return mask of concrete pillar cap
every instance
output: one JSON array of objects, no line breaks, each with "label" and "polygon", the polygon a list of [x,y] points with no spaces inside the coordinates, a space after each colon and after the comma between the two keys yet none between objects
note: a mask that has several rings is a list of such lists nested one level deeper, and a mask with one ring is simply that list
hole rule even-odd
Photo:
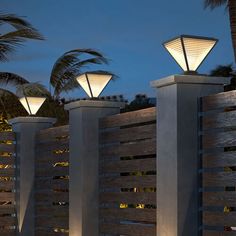
[{"label": "concrete pillar cap", "polygon": [[227,77],[213,77],[205,75],[172,75],[167,77],[153,81],[150,82],[150,86],[156,88],[158,88],[168,86],[174,84],[180,83],[185,84],[199,84],[218,85],[225,85],[230,84],[230,82],[231,78]]},{"label": "concrete pillar cap", "polygon": [[65,105],[65,109],[68,110],[77,109],[75,108],[84,107],[88,107],[105,108],[123,108],[125,106],[125,102],[106,101],[99,100],[81,100],[73,102]]},{"label": "concrete pillar cap", "polygon": [[49,123],[53,124],[56,123],[56,118],[46,117],[40,117],[29,116],[25,117],[17,117],[9,120],[9,124],[13,125],[19,123]]}]

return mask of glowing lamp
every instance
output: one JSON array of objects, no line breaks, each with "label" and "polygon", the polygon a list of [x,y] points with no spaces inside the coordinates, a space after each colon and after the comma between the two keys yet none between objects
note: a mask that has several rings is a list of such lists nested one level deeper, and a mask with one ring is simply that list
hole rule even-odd
[{"label": "glowing lamp", "polygon": [[214,47],[218,41],[218,40],[213,38],[194,36],[186,35],[182,35],[180,36],[163,43],[163,45],[170,54],[184,71],[188,73],[195,72],[199,67],[210,52]]},{"label": "glowing lamp", "polygon": [[81,75],[76,78],[77,81],[87,94],[89,97],[94,98],[98,97],[112,78],[112,75],[110,74],[105,74],[89,72],[90,73],[85,73]]},{"label": "glowing lamp", "polygon": [[27,96],[19,98],[19,100],[30,116],[31,115],[35,115],[46,99],[47,98],[41,97],[30,97]]}]

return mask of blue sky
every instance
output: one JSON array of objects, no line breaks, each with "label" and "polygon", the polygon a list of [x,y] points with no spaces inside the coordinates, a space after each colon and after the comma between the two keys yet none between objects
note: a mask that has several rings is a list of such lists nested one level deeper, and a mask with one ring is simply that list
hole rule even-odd
[{"label": "blue sky", "polygon": [[[56,59],[66,51],[77,48],[90,48],[97,49],[105,54],[111,61],[109,66],[99,68],[114,72],[120,77],[117,81],[110,83],[102,95],[122,94],[127,98],[131,98],[138,93],[145,93],[149,96],[155,96],[155,91],[150,87],[149,82],[169,75],[182,73],[182,71],[161,45],[164,41],[181,34],[189,34],[215,37],[219,39],[219,43],[199,69],[200,73],[207,73],[218,64],[228,64],[233,62],[233,55],[227,10],[223,7],[212,11],[203,9],[203,1],[183,0],[174,1],[150,0],[66,0],[1,0],[1,11],[5,13],[14,13],[20,16],[24,16],[46,37],[45,41],[29,41],[12,56],[10,62],[0,64],[0,70],[16,73],[31,81],[39,81],[48,86],[51,69]],[[69,97],[86,97],[85,93],[81,90],[77,90],[65,96]]]}]

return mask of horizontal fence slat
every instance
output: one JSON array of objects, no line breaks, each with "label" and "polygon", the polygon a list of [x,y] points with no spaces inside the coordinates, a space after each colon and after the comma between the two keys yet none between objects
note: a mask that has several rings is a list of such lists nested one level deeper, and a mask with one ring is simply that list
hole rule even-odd
[{"label": "horizontal fence slat", "polygon": [[54,162],[68,161],[69,159],[69,152],[59,153],[55,153],[51,151],[44,151],[46,152],[41,152],[36,154],[36,160],[39,164],[39,162],[56,163]]},{"label": "horizontal fence slat", "polygon": [[0,165],[14,165],[15,163],[15,158],[11,157],[1,157],[0,155]]},{"label": "horizontal fence slat", "polygon": [[130,224],[121,224],[107,223],[103,223],[101,224],[100,225],[100,233],[112,235],[118,235],[137,236],[156,236],[156,226],[154,225],[148,225]]},{"label": "horizontal fence slat", "polygon": [[210,148],[229,147],[232,146],[236,146],[236,131],[230,131],[226,132],[219,132],[212,134],[205,134],[202,138],[202,147],[203,149]]},{"label": "horizontal fence slat", "polygon": [[14,141],[15,139],[15,133],[13,132],[9,132],[5,131],[7,132],[0,132],[0,141]]},{"label": "horizontal fence slat", "polygon": [[6,144],[0,143],[0,153],[4,152],[8,152],[11,153],[15,152],[15,145],[13,144]]},{"label": "horizontal fence slat", "polygon": [[67,192],[55,192],[48,190],[49,191],[41,192],[36,192],[35,198],[36,200],[36,204],[37,204],[44,202],[68,202],[69,200],[69,193]]},{"label": "horizontal fence slat", "polygon": [[132,221],[149,222],[154,223],[156,220],[156,210],[154,209],[144,209],[128,208],[124,209],[108,208],[102,208],[99,213],[101,218],[103,218],[108,221],[111,220],[115,220],[124,221],[129,220],[127,221]]},{"label": "horizontal fence slat", "polygon": [[100,164],[100,168],[103,173],[119,173],[126,172],[145,171],[155,171],[156,169],[156,158],[148,158],[144,159],[137,159],[131,160],[105,161],[104,163]]},{"label": "horizontal fence slat", "polygon": [[154,139],[149,139],[151,140],[147,140],[133,143],[116,145],[111,146],[107,147],[104,147],[100,149],[100,155],[104,158],[106,158],[114,156],[139,156],[155,154],[156,152],[156,140]]},{"label": "horizontal fence slat", "polygon": [[35,232],[35,236],[68,236],[69,234],[70,233],[62,232],[53,232],[53,230],[57,231],[60,229],[52,229],[54,228],[48,229],[38,229],[36,228]]},{"label": "horizontal fence slat", "polygon": [[0,205],[0,214],[14,214],[16,212],[15,205],[11,204],[13,205]]},{"label": "horizontal fence slat", "polygon": [[226,107],[235,106],[236,104],[236,94],[235,90],[232,91],[219,93],[203,97],[202,100],[202,111],[205,111],[218,109]]},{"label": "horizontal fence slat", "polygon": [[0,202],[3,201],[7,201],[11,202],[14,201],[15,197],[15,193],[13,192],[0,192]]},{"label": "horizontal fence slat", "polygon": [[64,125],[66,126],[62,126],[50,128],[42,130],[39,131],[36,137],[36,140],[40,143],[42,143],[55,140],[56,139],[64,136],[68,136],[69,134],[69,125]]},{"label": "horizontal fence slat", "polygon": [[221,187],[232,186],[236,186],[236,172],[220,172],[216,173],[203,173],[203,186],[206,187]]},{"label": "horizontal fence slat", "polygon": [[203,155],[202,161],[203,159],[203,167],[206,168],[223,167],[232,166],[236,166],[236,152],[232,151],[228,152],[220,152],[213,154],[211,154]]},{"label": "horizontal fence slat", "polygon": [[105,132],[101,132],[100,135],[100,143],[102,144],[116,142],[120,142],[131,141],[135,140],[146,139],[155,138],[156,136],[156,124],[149,124],[151,125],[146,125],[129,128],[121,129],[106,130]]},{"label": "horizontal fence slat", "polygon": [[8,177],[6,176],[10,177],[14,177],[15,175],[15,169],[13,168],[0,168],[0,176],[3,176]]},{"label": "horizontal fence slat", "polygon": [[45,143],[38,145],[37,144],[36,153],[42,153],[46,151],[51,151],[65,149],[69,149],[69,140],[62,140],[60,141],[56,141]]},{"label": "horizontal fence slat", "polygon": [[203,224],[211,226],[232,226],[236,227],[236,212],[226,212],[228,213],[222,212],[203,212]]},{"label": "horizontal fence slat", "polygon": [[61,217],[41,216],[36,216],[35,219],[35,223],[37,226],[38,227],[44,227],[67,228],[69,227],[69,218],[67,217]]},{"label": "horizontal fence slat", "polygon": [[44,216],[49,216],[49,215],[53,217],[56,216],[70,217],[69,216],[69,207],[67,206],[56,206],[50,205],[52,206],[45,205],[47,206],[42,205],[38,206],[36,204],[36,214],[37,216],[41,216],[46,215]]},{"label": "horizontal fence slat", "polygon": [[113,192],[103,192],[101,193],[100,194],[100,203],[115,203],[134,204],[156,204],[156,193],[154,192],[117,192],[119,193]]},{"label": "horizontal fence slat", "polygon": [[1,236],[16,236],[16,233],[15,229],[13,229],[5,230],[1,229]]},{"label": "horizontal fence slat", "polygon": [[69,175],[69,167],[52,167],[50,168],[46,168],[48,169],[39,168],[41,169],[36,168],[35,173],[35,174],[37,177],[40,176],[46,177],[55,176],[64,176]]},{"label": "horizontal fence slat", "polygon": [[2,226],[6,226],[4,227],[9,226],[14,226],[16,223],[16,217],[7,216],[5,217],[0,217],[0,227]]},{"label": "horizontal fence slat", "polygon": [[44,191],[47,190],[52,189],[50,190],[57,189],[68,189],[69,187],[69,180],[67,179],[53,179],[50,177],[43,178],[45,177],[41,178],[37,178],[35,182],[35,187],[41,191],[44,190]]},{"label": "horizontal fence slat", "polygon": [[203,236],[236,236],[236,232],[234,231],[221,231],[207,230],[203,230]]},{"label": "horizontal fence slat", "polygon": [[[5,189],[10,190],[8,189],[13,189],[15,184],[14,180],[11,180],[7,181],[0,181],[0,190],[4,190]],[[0,193],[1,195],[1,191]]]},{"label": "horizontal fence slat", "polygon": [[131,112],[128,112],[120,114],[107,117],[100,119],[100,128],[110,128],[114,127],[130,125],[139,123],[143,123],[153,121],[155,121],[156,117],[156,108],[154,107],[150,108],[149,108]]},{"label": "horizontal fence slat", "polygon": [[203,205],[206,206],[223,206],[236,207],[236,192],[228,191],[224,191],[220,192],[203,192]]},{"label": "horizontal fence slat", "polygon": [[110,177],[101,177],[100,180],[100,186],[103,188],[135,188],[133,187],[139,188],[152,187],[156,187],[156,176],[154,175],[149,175],[145,176],[128,176]]},{"label": "horizontal fence slat", "polygon": [[235,127],[236,125],[236,111],[232,110],[234,111],[224,112],[222,112],[214,114],[209,115],[202,118],[202,124],[203,130],[211,129],[216,128],[220,128]]}]

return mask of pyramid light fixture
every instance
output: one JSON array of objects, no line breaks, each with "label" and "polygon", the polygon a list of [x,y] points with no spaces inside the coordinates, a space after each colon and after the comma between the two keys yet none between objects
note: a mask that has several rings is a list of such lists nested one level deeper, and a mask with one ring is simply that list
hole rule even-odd
[{"label": "pyramid light fixture", "polygon": [[162,43],[165,48],[175,60],[177,63],[183,70],[186,74],[195,74],[198,72],[196,72],[199,67],[214,47],[218,41],[217,39],[213,38],[197,36],[187,35],[181,35],[175,38]]},{"label": "pyramid light fixture", "polygon": [[44,97],[35,97],[26,96],[19,98],[19,100],[20,102],[28,113],[30,115],[36,115],[36,114],[44,102],[45,102],[46,98]]},{"label": "pyramid light fixture", "polygon": [[84,90],[86,93],[90,98],[98,98],[99,96],[105,88],[110,81],[112,79],[113,75],[108,73],[94,72],[87,72],[81,75],[76,78],[77,81]]}]

